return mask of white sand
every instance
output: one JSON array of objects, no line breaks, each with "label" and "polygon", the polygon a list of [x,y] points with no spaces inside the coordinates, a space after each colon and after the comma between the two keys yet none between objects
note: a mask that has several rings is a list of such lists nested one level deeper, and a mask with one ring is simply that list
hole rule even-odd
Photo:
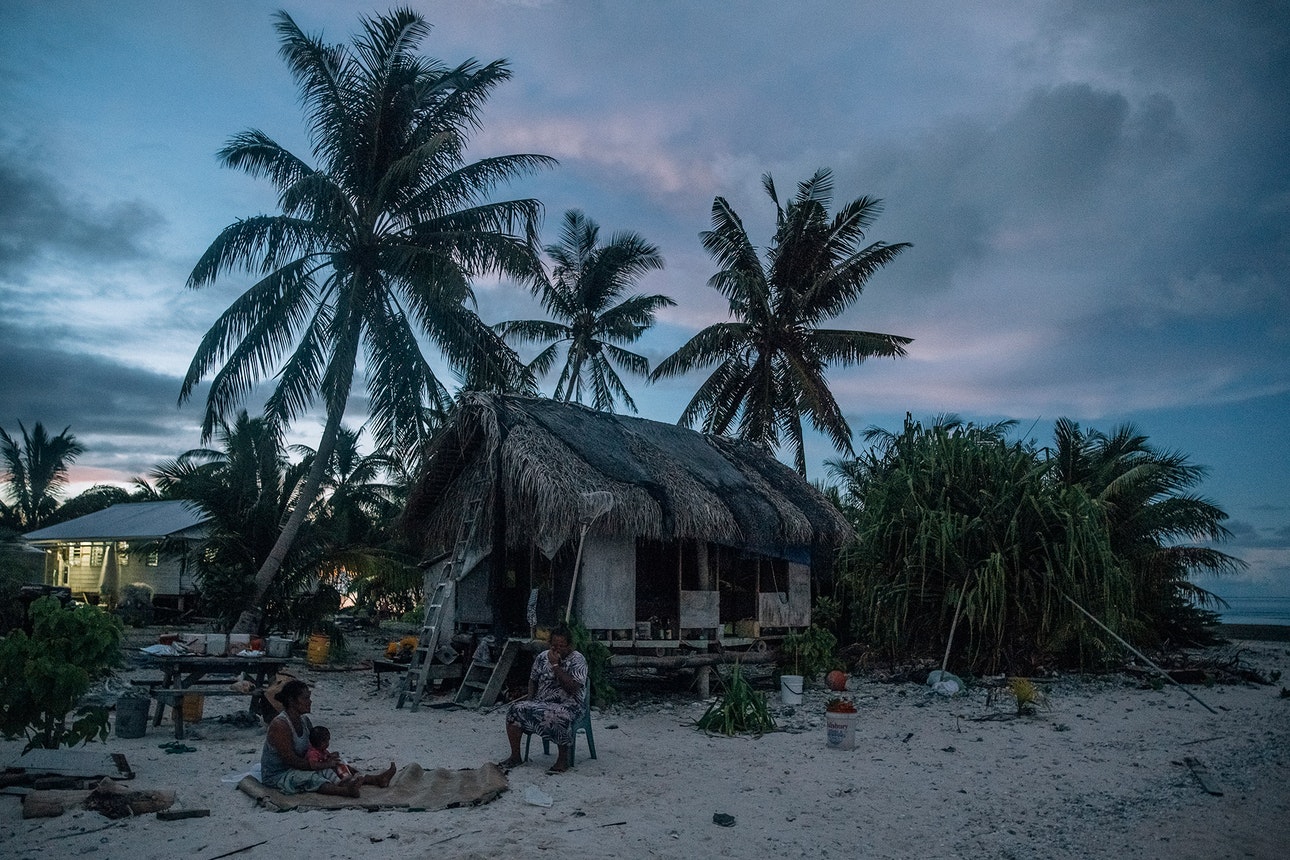
[{"label": "white sand", "polygon": [[[169,722],[138,739],[110,738],[103,750],[124,753],[137,775],[133,787],[177,790],[177,808],[209,808],[211,817],[165,822],[151,815],[115,822],[81,809],[56,818],[23,820],[17,797],[0,797],[0,856],[7,858],[101,857],[128,860],[204,860],[246,848],[237,858],[666,857],[1096,858],[1283,858],[1290,843],[1290,699],[1280,697],[1281,683],[1290,683],[1290,643],[1243,643],[1242,659],[1265,673],[1279,669],[1287,678],[1271,687],[1234,684],[1190,688],[1219,713],[1212,715],[1176,688],[1146,689],[1121,676],[1045,683],[1051,706],[1032,718],[981,721],[981,717],[1015,710],[1006,694],[987,706],[985,689],[947,700],[914,685],[852,679],[860,717],[854,751],[827,749],[823,724],[824,691],[808,687],[804,707],[787,710],[771,697],[785,730],[761,737],[709,737],[692,728],[705,705],[684,693],[660,691],[593,715],[598,760],[589,759],[580,740],[576,768],[564,775],[548,776],[536,742],[533,761],[510,772],[511,789],[488,806],[432,812],[264,812],[220,778],[248,769],[258,758],[264,730],[219,724],[214,718],[240,707],[234,698],[209,699],[203,721],[188,732],[193,753],[169,755],[158,746],[174,739]],[[378,769],[390,761],[463,769],[504,758],[503,714],[430,708],[395,710],[390,681],[375,695],[371,672],[312,672],[299,673],[314,685],[314,714],[333,734],[333,747],[362,767]],[[1207,795],[1182,761],[1188,755],[1203,761],[1225,794]],[[531,785],[555,800],[549,809],[525,802]],[[16,759],[22,743],[0,741],[0,763]],[[733,827],[715,825],[715,812],[735,817]]]}]

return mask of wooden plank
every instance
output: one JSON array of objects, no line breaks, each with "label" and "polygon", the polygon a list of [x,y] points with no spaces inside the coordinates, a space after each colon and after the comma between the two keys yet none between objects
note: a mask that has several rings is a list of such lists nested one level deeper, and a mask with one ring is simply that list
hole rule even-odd
[{"label": "wooden plank", "polygon": [[58,775],[89,779],[93,778],[110,777],[117,779],[134,779],[134,774],[128,764],[124,755],[85,750],[65,749],[34,749],[12,761],[5,767],[9,770],[23,772],[29,777],[40,775]]},{"label": "wooden plank", "polygon": [[1218,796],[1223,796],[1224,792],[1219,782],[1210,772],[1204,763],[1192,756],[1187,756],[1183,760],[1204,791],[1211,795]]}]

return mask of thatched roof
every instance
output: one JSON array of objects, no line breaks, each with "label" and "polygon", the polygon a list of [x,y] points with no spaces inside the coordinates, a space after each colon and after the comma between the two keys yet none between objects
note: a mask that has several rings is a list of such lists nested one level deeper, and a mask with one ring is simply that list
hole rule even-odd
[{"label": "thatched roof", "polygon": [[837,546],[851,535],[850,526],[834,506],[798,474],[761,450],[728,438],[705,435],[676,425],[591,410],[583,406],[544,399],[472,393],[464,397],[452,421],[431,441],[426,470],[413,488],[405,516],[407,527],[428,546],[451,547],[470,486],[479,478],[499,486],[504,502],[507,545],[520,546],[532,541],[551,548],[577,536],[584,504],[583,493],[605,491],[613,495],[613,507],[593,523],[592,532],[660,539],[694,538],[779,555],[792,548]]}]

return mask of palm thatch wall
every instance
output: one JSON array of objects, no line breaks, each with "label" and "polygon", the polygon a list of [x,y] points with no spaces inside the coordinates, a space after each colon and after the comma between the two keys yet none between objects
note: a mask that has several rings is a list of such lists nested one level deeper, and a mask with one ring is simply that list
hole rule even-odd
[{"label": "palm thatch wall", "polygon": [[613,508],[594,522],[591,533],[663,540],[705,540],[778,557],[800,549],[833,549],[851,536],[850,527],[835,506],[794,471],[762,451],[730,439],[706,435],[675,425],[607,413],[545,399],[475,393],[465,395],[452,421],[431,442],[426,469],[412,489],[404,523],[427,551],[452,547],[463,508],[477,479],[490,488],[482,514],[494,523],[500,513],[505,542],[512,548],[535,543],[551,551],[578,536],[585,492],[605,491],[613,495]]}]

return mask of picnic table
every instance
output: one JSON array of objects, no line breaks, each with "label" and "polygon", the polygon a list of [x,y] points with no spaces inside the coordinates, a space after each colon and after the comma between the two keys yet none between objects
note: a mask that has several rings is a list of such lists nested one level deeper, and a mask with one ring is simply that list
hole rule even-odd
[{"label": "picnic table", "polygon": [[[257,701],[274,677],[287,663],[287,659],[262,656],[215,656],[148,654],[150,660],[161,668],[164,677],[154,684],[149,684],[151,694],[158,702],[153,726],[160,726],[166,705],[171,705],[175,715],[175,739],[183,739],[183,712],[181,698],[187,695],[209,696],[246,695],[251,697],[249,709],[255,715]],[[254,689],[244,692],[231,689],[232,682],[245,675],[253,681]]]}]

